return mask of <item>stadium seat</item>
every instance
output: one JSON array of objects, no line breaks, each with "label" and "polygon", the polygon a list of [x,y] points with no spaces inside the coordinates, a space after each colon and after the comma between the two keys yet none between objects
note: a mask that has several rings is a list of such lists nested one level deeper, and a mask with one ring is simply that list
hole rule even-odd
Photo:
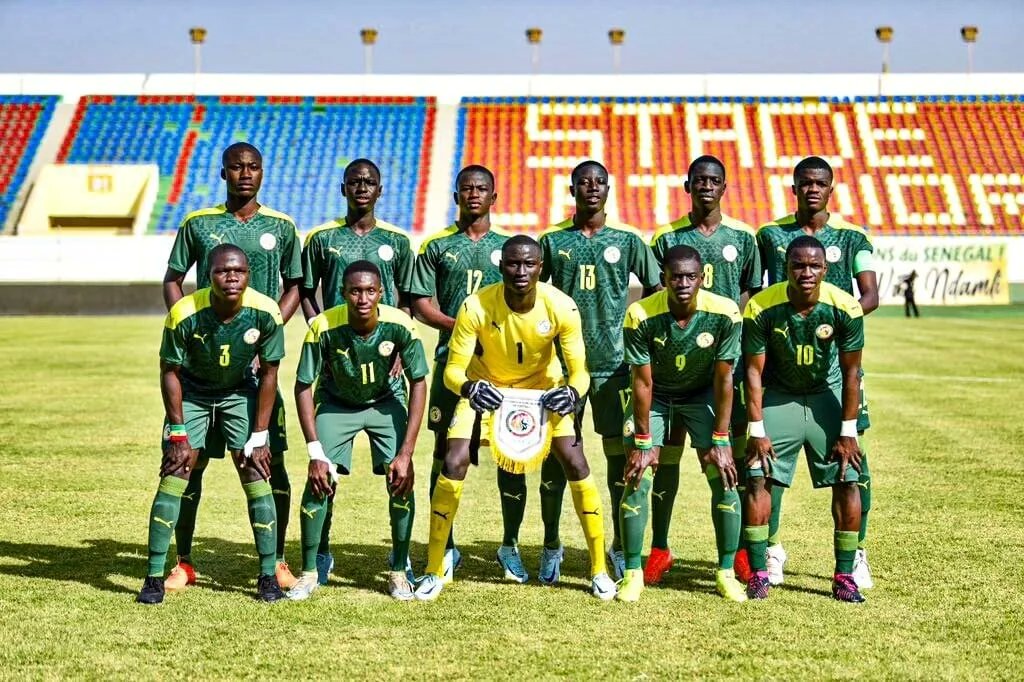
[{"label": "stadium seat", "polygon": [[10,211],[22,188],[28,171],[59,98],[55,96],[37,96],[5,95],[0,97],[0,229],[5,224]]}]

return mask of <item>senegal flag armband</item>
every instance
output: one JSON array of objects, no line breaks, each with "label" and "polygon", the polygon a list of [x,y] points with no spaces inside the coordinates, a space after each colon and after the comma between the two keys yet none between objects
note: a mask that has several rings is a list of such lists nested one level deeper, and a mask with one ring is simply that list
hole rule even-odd
[{"label": "senegal flag armband", "polygon": [[636,449],[641,450],[650,450],[653,446],[653,440],[651,434],[642,434],[636,433],[633,438]]},{"label": "senegal flag armband", "polygon": [[188,442],[188,434],[185,426],[181,424],[173,424],[169,426],[168,441],[173,443],[176,442]]}]

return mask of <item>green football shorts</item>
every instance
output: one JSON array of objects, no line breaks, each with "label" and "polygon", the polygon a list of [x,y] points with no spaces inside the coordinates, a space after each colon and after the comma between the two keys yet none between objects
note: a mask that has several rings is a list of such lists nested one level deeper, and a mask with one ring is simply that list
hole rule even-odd
[{"label": "green football shorts", "polygon": [[619,437],[622,432],[624,420],[624,412],[631,393],[631,376],[629,372],[606,377],[592,376],[589,391],[583,398],[579,413],[581,417],[587,403],[591,404],[592,420],[594,429],[603,439]]},{"label": "green football shorts", "polygon": [[[779,485],[787,488],[792,484],[800,450],[804,450],[813,486],[817,488],[829,487],[842,482],[858,482],[859,474],[852,466],[848,467],[844,478],[840,482],[838,462],[832,461],[832,449],[839,436],[842,419],[842,402],[840,389],[818,393],[795,395],[766,387],[763,397],[763,419],[766,432],[772,443],[777,458],[773,463],[767,478]],[[760,469],[748,470],[747,477],[764,475]]]},{"label": "green football shorts", "polygon": [[[669,433],[678,428],[683,428],[688,433],[692,447],[701,450],[710,449],[714,422],[713,392],[711,388],[692,395],[680,398],[670,399],[654,396],[652,403],[649,424],[653,446],[662,448]],[[633,403],[631,398],[626,406],[623,430],[623,443],[627,454],[634,448],[634,430]],[[683,448],[679,447],[663,452],[667,459],[659,455],[659,463],[670,465],[679,463]]]},{"label": "green football shorts", "polygon": [[441,361],[436,361],[433,369],[429,393],[427,418],[429,430],[439,433],[446,433],[455,411],[455,407],[460,397],[446,387],[443,377],[446,364]]},{"label": "green football shorts", "polygon": [[[255,415],[256,395],[246,393],[234,393],[223,397],[215,398],[184,396],[182,402],[184,425],[187,431],[190,445],[193,449],[205,449],[208,443],[215,441],[219,444],[219,457],[224,458],[224,443],[230,450],[242,450],[250,434],[250,426]],[[165,417],[162,442],[165,447],[168,443],[169,433],[169,424]]]},{"label": "green football shorts", "polygon": [[[288,448],[286,428],[286,416],[283,398],[279,389],[272,410],[269,431],[268,445],[271,452],[283,454]],[[203,457],[219,459],[224,457],[225,451],[224,441],[218,432],[214,431],[209,434],[204,448]],[[255,410],[256,400],[256,394],[253,393],[253,410]]]},{"label": "green football shorts", "polygon": [[328,401],[323,402],[317,407],[315,421],[318,436],[326,455],[337,467],[339,473],[346,475],[350,474],[354,438],[362,431],[369,437],[373,474],[384,475],[387,467],[397,454],[398,448],[405,437],[408,420],[406,408],[403,402],[393,397],[378,403],[365,406],[351,407]]},{"label": "green football shorts", "polygon": [[736,361],[733,374],[733,397],[730,424],[734,435],[738,433],[745,433],[747,422],[745,376],[746,366],[742,359]]}]

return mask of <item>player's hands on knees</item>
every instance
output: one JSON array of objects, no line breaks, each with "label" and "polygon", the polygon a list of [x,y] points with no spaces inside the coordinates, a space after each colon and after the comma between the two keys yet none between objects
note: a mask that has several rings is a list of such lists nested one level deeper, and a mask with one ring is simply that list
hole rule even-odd
[{"label": "player's hands on knees", "polygon": [[764,471],[765,475],[769,474],[772,469],[772,463],[777,457],[769,437],[749,437],[747,441],[746,452],[746,466],[749,468],[755,468],[759,467]]},{"label": "player's hands on knees", "polygon": [[496,410],[501,404],[504,396],[493,385],[486,381],[482,380],[477,381],[468,381],[462,386],[461,395],[469,400],[470,405],[476,412],[481,413]]},{"label": "player's hands on knees", "polygon": [[580,396],[576,389],[570,385],[553,388],[547,391],[540,397],[540,402],[543,407],[564,417],[569,414],[575,412]]},{"label": "player's hands on knees", "polygon": [[727,490],[733,490],[738,484],[739,478],[732,452],[731,446],[713,445],[708,451],[704,459],[704,464],[716,467],[720,473],[724,485]]},{"label": "player's hands on knees", "polygon": [[272,456],[268,446],[265,445],[254,448],[249,457],[247,462],[243,461],[242,467],[247,465],[256,471],[259,476],[265,480],[269,480],[270,476],[270,468]]},{"label": "player's hands on knees", "polygon": [[634,448],[629,451],[629,453],[624,471],[624,482],[628,488],[637,488],[647,468],[657,469],[660,448],[640,449]]},{"label": "player's hands on knees", "polygon": [[411,493],[414,487],[414,468],[411,453],[402,451],[392,460],[388,467],[387,476],[387,483],[392,496],[399,497],[404,497]]},{"label": "player's hands on knees", "polygon": [[187,474],[192,466],[193,456],[193,451],[190,445],[187,441],[171,441],[168,446],[164,449],[160,472],[161,477],[176,475]]},{"label": "player's hands on knees", "polygon": [[308,467],[308,478],[313,494],[318,498],[322,499],[328,497],[333,491],[332,482],[328,463],[321,460],[310,460]]},{"label": "player's hands on knees", "polygon": [[861,464],[862,454],[857,439],[853,437],[840,436],[833,447],[832,452],[832,459],[838,462],[840,467],[839,476],[842,481],[845,477],[847,468],[851,466],[859,473],[861,470]]}]

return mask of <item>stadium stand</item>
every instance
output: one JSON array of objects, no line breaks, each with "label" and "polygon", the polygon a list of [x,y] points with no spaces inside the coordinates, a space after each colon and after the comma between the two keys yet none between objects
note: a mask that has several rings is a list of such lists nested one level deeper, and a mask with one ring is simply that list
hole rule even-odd
[{"label": "stadium stand", "polygon": [[586,158],[602,158],[614,178],[614,210],[621,221],[649,231],[684,214],[689,206],[682,186],[689,161],[702,153],[718,155],[729,167],[729,190],[724,203],[729,214],[755,226],[790,211],[794,205],[790,192],[792,167],[799,158],[813,154],[825,156],[835,166],[837,186],[832,205],[849,220],[889,235],[1024,234],[1022,172],[1024,165],[1024,97],[1014,96],[911,96],[882,99],[874,98],[541,98],[521,97],[463,98],[458,112],[453,169],[476,162],[498,170],[499,223],[532,231],[563,219],[572,208],[564,179],[573,165]]},{"label": "stadium stand", "polygon": [[54,96],[0,96],[0,226],[4,225],[10,210],[21,189],[37,149],[59,98]]},{"label": "stadium stand", "polygon": [[429,148],[434,126],[434,99],[423,97],[375,97],[131,96],[90,96],[81,99],[57,158],[60,163],[156,163],[162,180],[149,232],[173,232],[190,211],[223,201],[219,154],[235,141],[248,141],[262,149],[267,170],[260,201],[292,215],[301,229],[307,229],[346,212],[340,189],[344,166],[354,158],[369,157],[381,167],[385,191],[377,209],[378,215],[392,223],[410,228],[422,225],[429,168]]}]

